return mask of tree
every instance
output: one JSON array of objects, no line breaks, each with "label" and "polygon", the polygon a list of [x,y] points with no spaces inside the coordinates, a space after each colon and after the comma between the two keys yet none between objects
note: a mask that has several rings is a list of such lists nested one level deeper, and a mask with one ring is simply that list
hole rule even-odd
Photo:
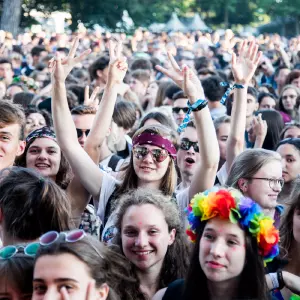
[{"label": "tree", "polygon": [[21,10],[22,0],[4,0],[3,4],[0,28],[5,31],[11,32],[15,37],[18,33],[20,21],[21,15]]}]

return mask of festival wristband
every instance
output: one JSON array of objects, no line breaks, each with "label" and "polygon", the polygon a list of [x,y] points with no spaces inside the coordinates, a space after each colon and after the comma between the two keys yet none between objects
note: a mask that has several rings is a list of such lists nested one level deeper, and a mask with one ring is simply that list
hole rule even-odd
[{"label": "festival wristband", "polygon": [[228,87],[228,88],[222,97],[220,103],[224,105],[226,104],[226,101],[232,90],[236,89],[234,88],[240,89],[244,88],[244,85],[238,84],[234,83],[236,84],[230,85],[229,83],[225,82],[220,82],[220,85],[223,87]]},{"label": "festival wristband", "polygon": [[192,111],[194,111],[193,112],[202,110],[203,108],[207,106],[208,102],[209,101],[205,100],[200,99],[191,105],[191,104],[189,101],[187,102],[188,110],[182,123],[178,128],[178,133],[180,133],[186,128],[188,123],[189,123],[190,119],[190,115]]},{"label": "festival wristband", "polygon": [[277,276],[279,284],[279,290],[283,289],[285,286],[285,284],[283,278],[282,270],[279,269],[277,272]]},{"label": "festival wristband", "polygon": [[277,273],[269,273],[268,276],[269,274],[272,284],[273,288],[271,289],[274,290],[279,288],[279,283]]}]

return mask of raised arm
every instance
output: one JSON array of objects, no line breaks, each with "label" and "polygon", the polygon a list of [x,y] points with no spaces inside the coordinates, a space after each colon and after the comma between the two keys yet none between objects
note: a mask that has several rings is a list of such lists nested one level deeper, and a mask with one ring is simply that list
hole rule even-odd
[{"label": "raised arm", "polygon": [[[52,84],[52,111],[55,131],[56,133],[58,142],[60,146],[71,166],[75,176],[78,177],[81,183],[85,188],[93,197],[98,198],[100,192],[102,181],[102,171],[93,162],[86,152],[82,148],[79,143],[77,137],[76,129],[69,110],[67,100],[65,82],[67,76],[75,65],[82,60],[91,51],[85,51],[79,57],[74,57],[80,40],[76,37],[68,56],[63,62],[58,56],[49,64],[52,72],[51,78]],[[78,206],[79,210],[85,207],[86,203],[73,203],[73,206]]]},{"label": "raised arm", "polygon": [[[212,187],[214,184],[219,161],[220,156],[218,143],[214,126],[208,107],[206,105],[204,108],[198,111],[194,111],[193,114],[197,133],[200,155],[200,160],[192,180],[189,192],[190,197],[197,193],[201,192]],[[186,66],[181,70],[171,54],[168,54],[173,69],[168,70],[158,65],[157,69],[173,80],[177,85],[183,89],[191,104],[195,103],[200,99],[204,100],[205,98],[204,92],[201,83],[196,75]]]},{"label": "raised arm", "polygon": [[94,162],[99,163],[100,153],[100,149],[103,142],[109,129],[112,119],[113,112],[117,97],[119,87],[122,83],[126,73],[128,66],[125,58],[121,57],[122,45],[120,42],[115,48],[114,42],[110,42],[110,61],[108,73],[108,78],[104,93],[101,101],[90,133],[86,140],[85,147],[86,152],[93,158]]},{"label": "raised arm", "polygon": [[234,99],[232,108],[230,129],[230,133],[227,141],[226,162],[227,171],[228,173],[234,160],[244,149],[246,122],[247,98],[247,89],[257,67],[258,63],[261,59],[262,53],[258,51],[258,46],[251,42],[250,46],[247,49],[246,41],[243,41],[239,54],[238,59],[234,53],[232,55],[232,70],[236,84],[239,84],[245,87],[241,89],[237,88],[234,91]]}]

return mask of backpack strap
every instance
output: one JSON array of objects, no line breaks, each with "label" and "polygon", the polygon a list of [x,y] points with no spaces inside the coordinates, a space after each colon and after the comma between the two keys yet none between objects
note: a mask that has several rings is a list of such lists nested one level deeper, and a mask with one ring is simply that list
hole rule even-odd
[{"label": "backpack strap", "polygon": [[121,160],[123,159],[119,156],[114,154],[114,156],[113,154],[109,161],[108,166],[110,168],[114,171],[116,171],[116,168],[120,160]]},{"label": "backpack strap", "polygon": [[104,220],[102,222],[100,229],[100,239],[101,239],[103,231],[108,220],[111,214],[112,210],[112,205],[114,200],[116,196],[116,188],[110,196],[107,202],[105,209]]}]

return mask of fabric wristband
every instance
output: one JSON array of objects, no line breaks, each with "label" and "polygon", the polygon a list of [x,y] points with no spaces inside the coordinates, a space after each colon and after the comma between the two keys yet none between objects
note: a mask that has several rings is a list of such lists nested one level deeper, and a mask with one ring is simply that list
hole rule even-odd
[{"label": "fabric wristband", "polygon": [[272,290],[278,289],[279,287],[279,283],[277,273],[270,273],[267,275],[269,275],[272,282],[273,287]]},{"label": "fabric wristband", "polygon": [[186,128],[188,123],[189,123],[190,119],[190,115],[192,111],[194,111],[193,112],[202,110],[206,105],[207,107],[208,102],[209,101],[200,99],[195,102],[195,103],[191,105],[191,104],[189,101],[187,102],[188,110],[182,123],[178,128],[178,133],[180,133]]},{"label": "fabric wristband", "polygon": [[280,268],[277,272],[277,277],[279,284],[279,288],[280,290],[284,288],[285,286],[285,284],[283,278],[282,270]]},{"label": "fabric wristband", "polygon": [[244,88],[244,85],[238,84],[234,83],[236,84],[230,85],[229,83],[225,82],[220,82],[220,85],[223,87],[228,87],[228,88],[222,97],[220,103],[224,105],[226,104],[226,101],[232,90],[236,89],[234,88],[240,89]]}]

